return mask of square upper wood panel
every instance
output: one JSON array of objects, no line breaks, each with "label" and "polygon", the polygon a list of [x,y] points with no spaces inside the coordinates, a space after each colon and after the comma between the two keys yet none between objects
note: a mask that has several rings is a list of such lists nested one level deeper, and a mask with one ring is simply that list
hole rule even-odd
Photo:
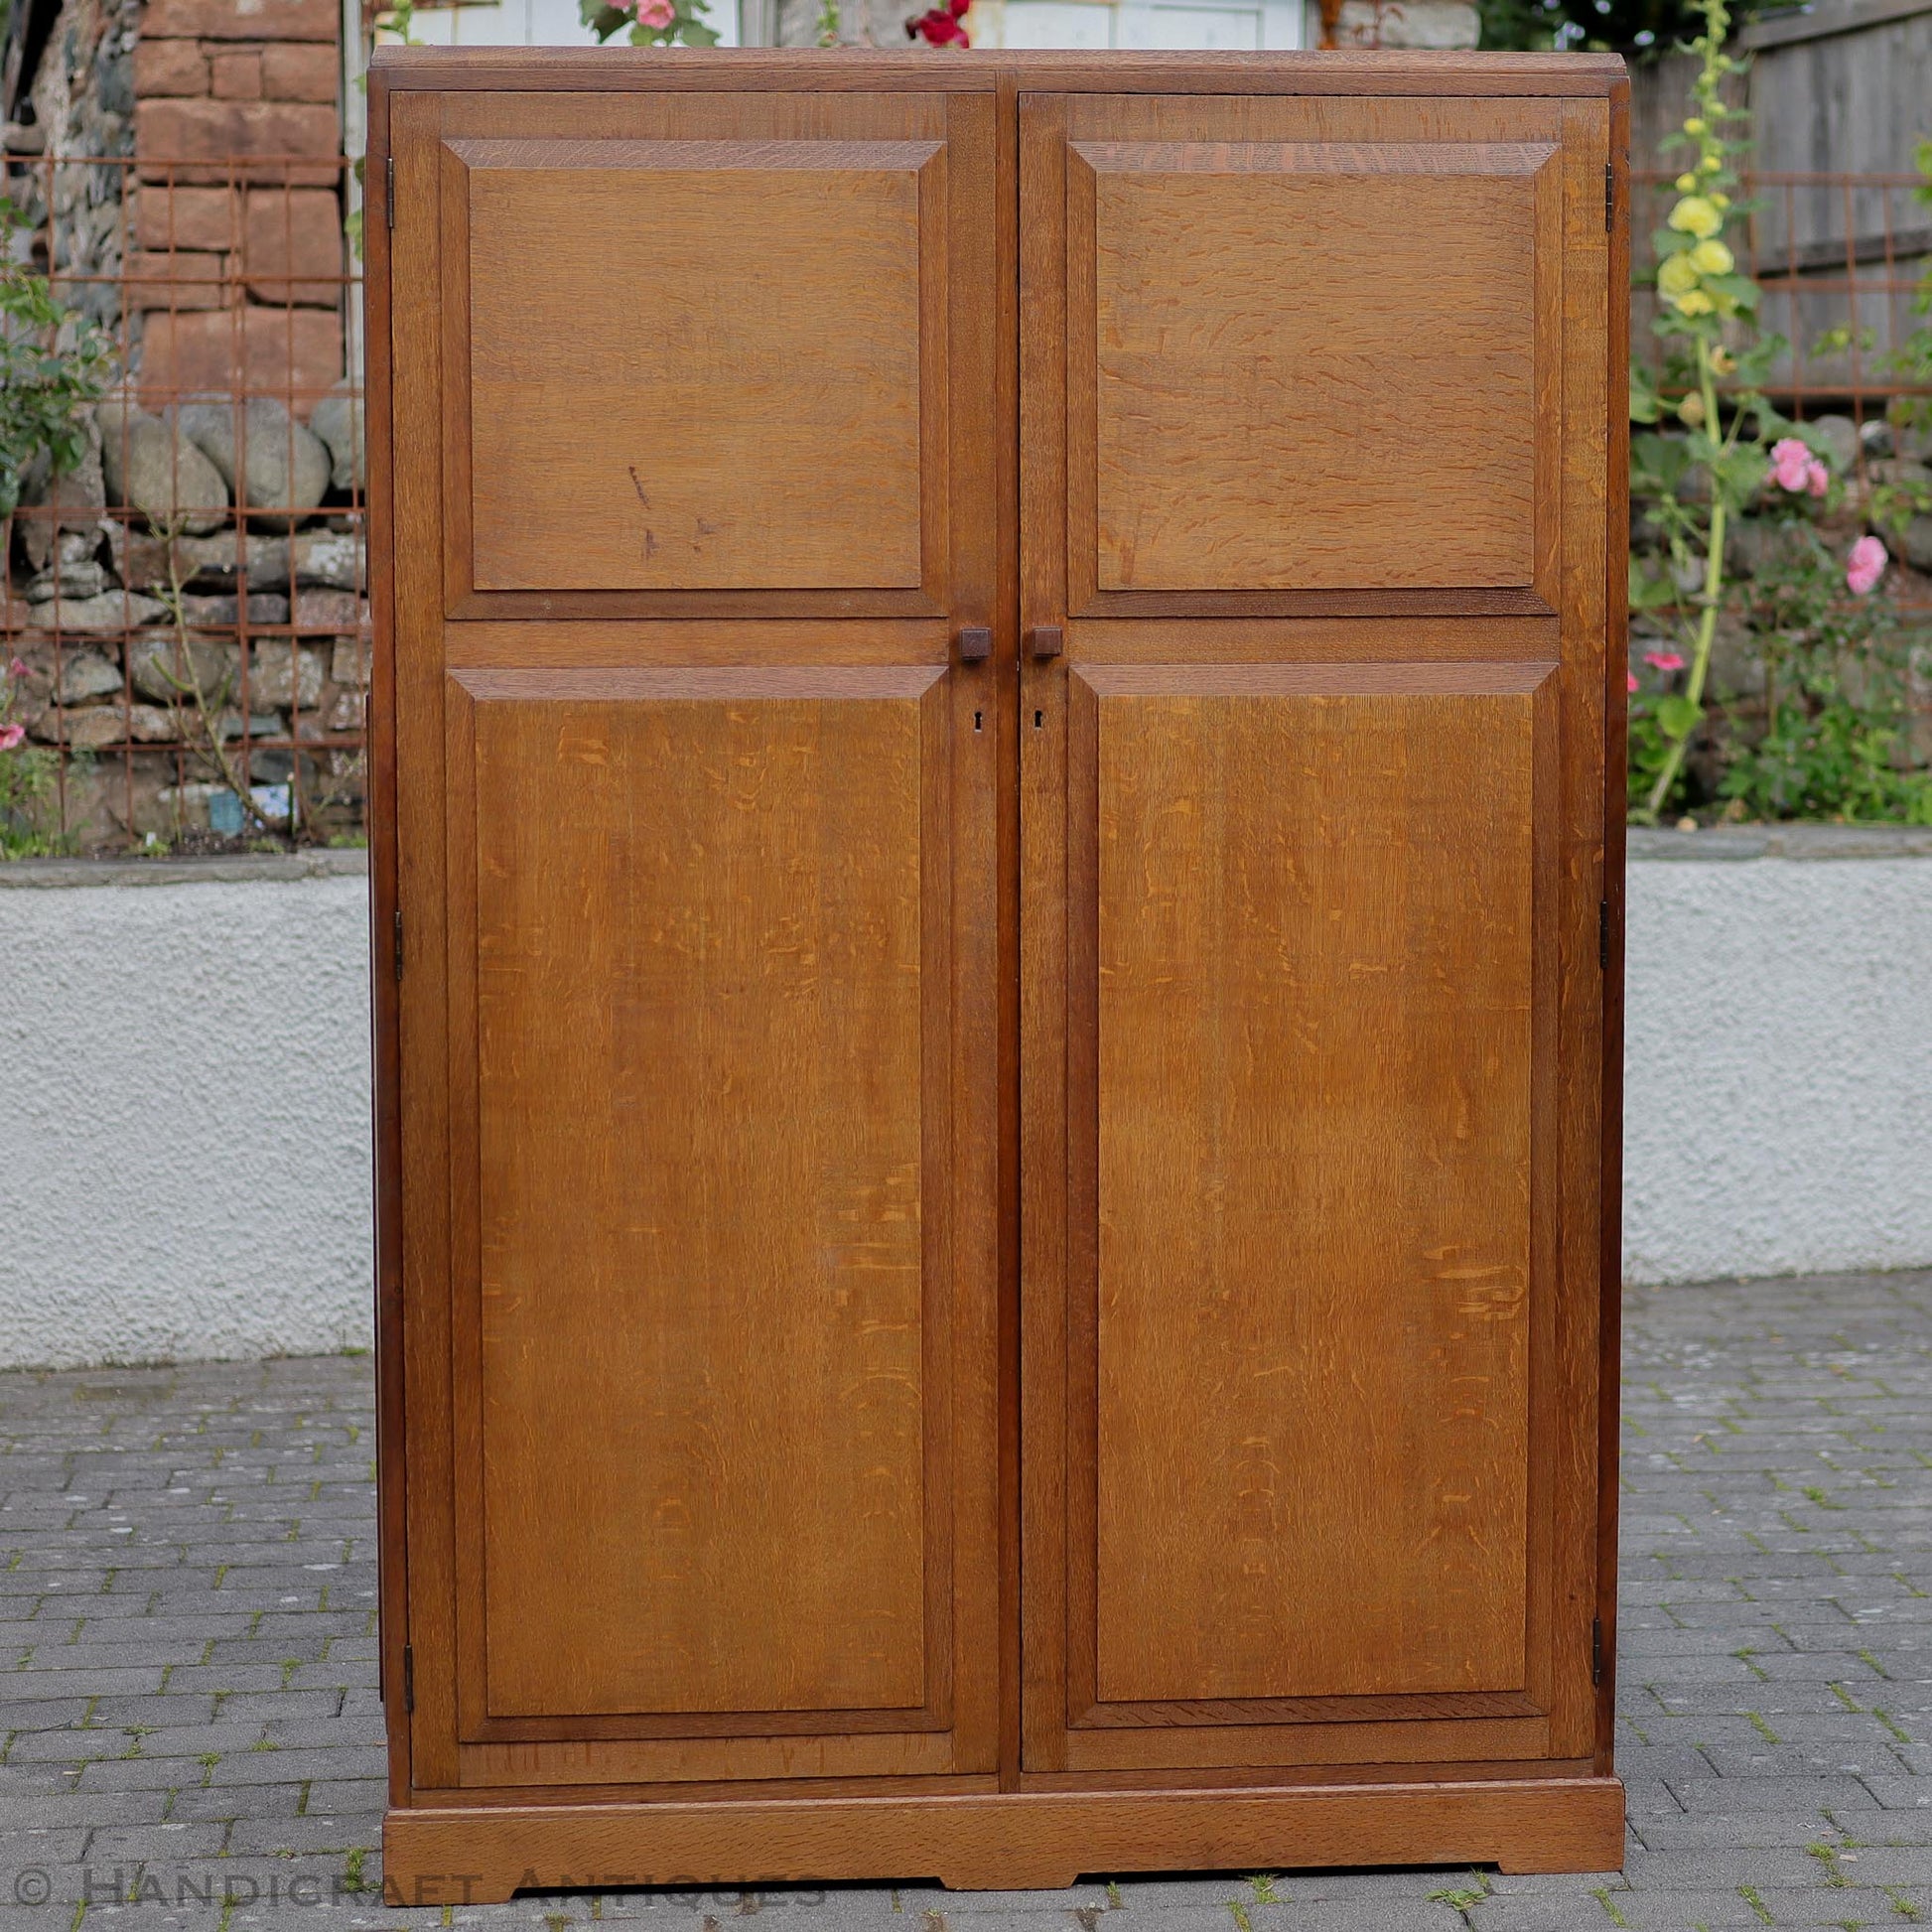
[{"label": "square upper wood panel", "polygon": [[444,105],[440,187],[447,610],[454,616],[563,613],[568,604],[668,616],[771,600],[840,600],[847,614],[925,615],[944,609],[948,580],[948,292],[950,105],[940,96],[863,102],[858,133],[829,132],[807,103],[755,95],[567,103],[584,136],[519,133],[514,111],[459,96]]},{"label": "square upper wood panel", "polygon": [[1443,103],[1399,122],[1385,103],[1076,101],[1066,150],[1069,590],[1072,609],[1119,594],[1459,590],[1549,594],[1555,519],[1556,370],[1560,357],[1561,123],[1545,103]]}]

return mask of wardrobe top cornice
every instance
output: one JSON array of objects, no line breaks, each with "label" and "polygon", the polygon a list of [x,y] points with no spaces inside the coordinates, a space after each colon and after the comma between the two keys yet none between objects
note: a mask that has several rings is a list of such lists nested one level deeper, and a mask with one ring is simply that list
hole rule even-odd
[{"label": "wardrobe top cornice", "polygon": [[994,91],[1004,82],[1058,91],[1534,97],[1605,97],[1627,87],[1627,69],[1617,55],[1336,51],[1208,54],[1085,53],[1008,50],[947,53],[831,49],[660,49],[642,48],[448,49],[383,47],[374,51],[369,69],[376,86],[395,90],[664,91],[719,87],[726,79],[744,89]]}]

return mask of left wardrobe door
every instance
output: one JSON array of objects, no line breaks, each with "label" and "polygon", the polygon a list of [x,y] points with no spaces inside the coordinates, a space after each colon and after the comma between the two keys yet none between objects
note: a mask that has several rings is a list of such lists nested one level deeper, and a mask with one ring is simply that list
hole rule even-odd
[{"label": "left wardrobe door", "polygon": [[401,1221],[393,1296],[402,1345],[407,1625],[413,1693],[407,1783],[441,1792],[889,1777],[986,1788],[997,1756],[997,990],[996,665],[1012,666],[1011,629],[997,614],[1000,336],[995,321],[996,103],[989,87],[881,92],[414,90],[405,74],[371,100],[394,169],[393,229],[372,235],[374,411],[386,423],[390,574],[377,695],[378,871],[401,916],[383,1190]]}]

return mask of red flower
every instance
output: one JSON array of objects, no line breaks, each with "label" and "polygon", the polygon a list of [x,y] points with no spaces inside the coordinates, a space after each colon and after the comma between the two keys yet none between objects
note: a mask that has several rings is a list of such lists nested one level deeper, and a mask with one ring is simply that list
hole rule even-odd
[{"label": "red flower", "polygon": [[956,45],[963,48],[971,46],[969,36],[961,21],[971,5],[971,0],[946,0],[945,4],[935,6],[921,16],[909,19],[904,24],[908,39],[922,39],[933,46]]}]

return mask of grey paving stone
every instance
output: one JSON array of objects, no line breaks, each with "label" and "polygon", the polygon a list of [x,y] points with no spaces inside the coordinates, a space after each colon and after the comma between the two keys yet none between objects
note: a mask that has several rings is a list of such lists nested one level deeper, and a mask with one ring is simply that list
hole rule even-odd
[{"label": "grey paving stone", "polygon": [[[1047,1898],[1055,1908],[1105,1910],[1111,1905],[1104,1883],[1086,1882],[1065,1891],[1047,1894],[1026,1891],[948,1891],[935,1887],[907,1887],[898,1889],[901,1912],[915,1919],[926,1912],[937,1911],[972,1923],[976,1932],[987,1932],[980,1921],[997,1915],[1035,1909]],[[1194,1903],[1221,1905],[1226,1898],[1245,1896],[1252,1902],[1254,1894],[1237,1879],[1220,1879],[1220,1897],[1198,1897]]]},{"label": "grey paving stone", "polygon": [[1867,1776],[1863,1780],[1881,1804],[1889,1809],[1932,1808],[1932,1777],[1893,1777]]},{"label": "grey paving stone", "polygon": [[[1632,1928],[1760,1925],[1745,1884],[1781,1925],[1932,1922],[1932,1273],[1632,1292],[1627,1299],[1619,1750],[1631,1792],[1632,1847],[1624,1874],[1501,1874],[1444,1870],[1285,1872],[1266,1905],[1238,1873],[1090,1880],[1069,1893],[981,1895],[880,1886],[761,1896],[756,1917],[808,1932],[979,1932],[1115,1923],[1125,1932],[1236,1926],[1227,1902],[1241,1897],[1251,1926],[1405,1932],[1410,1927],[1587,1932],[1621,1921]],[[378,1932],[444,1923],[444,1915],[342,1891],[347,1846],[374,1847],[387,1787],[375,1679],[371,1373],[366,1359],[312,1360],[0,1376],[0,1826],[65,1858],[49,1867],[65,1909],[13,1907],[0,1872],[0,1932],[68,1932],[83,1888],[82,1834],[108,1856],[95,1888],[148,1855],[174,1883],[236,1879],[228,1932]],[[453,1908],[448,1923],[503,1931],[610,1922],[696,1931],[744,1915],[729,1895],[642,1891]],[[223,1908],[170,1892],[162,1903],[89,1905],[87,1932],[216,1932]],[[290,1879],[318,1887],[316,1903],[291,1903]]]},{"label": "grey paving stone", "polygon": [[1693,1815],[1737,1810],[1866,1809],[1878,1802],[1861,1779],[1846,1776],[1802,1777],[1770,1775],[1761,1777],[1732,1777],[1677,1780],[1672,1789],[1685,1811]]}]

